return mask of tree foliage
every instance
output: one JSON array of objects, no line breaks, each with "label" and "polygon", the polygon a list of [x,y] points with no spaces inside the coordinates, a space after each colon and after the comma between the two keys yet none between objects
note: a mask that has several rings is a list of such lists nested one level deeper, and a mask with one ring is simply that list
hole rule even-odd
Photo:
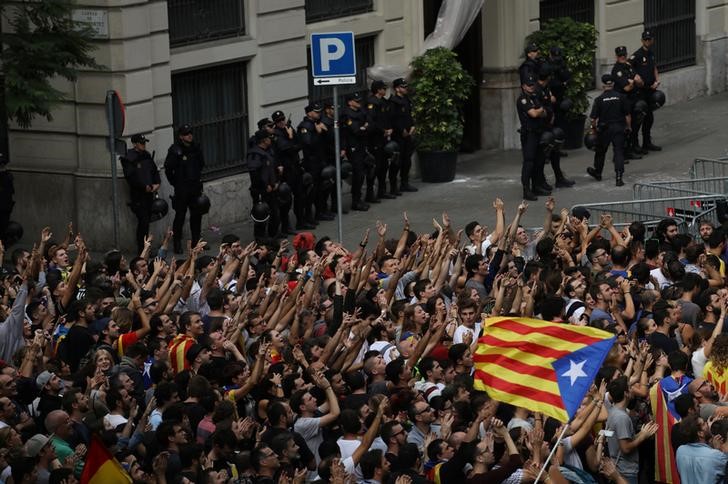
[{"label": "tree foliage", "polygon": [[457,55],[448,49],[440,47],[430,50],[412,60],[412,79],[410,86],[413,90],[413,114],[418,132],[418,149],[425,151],[456,151],[462,141],[464,120],[460,108],[470,95],[474,81],[468,72],[464,70],[457,58]]},{"label": "tree foliage", "polygon": [[566,89],[565,96],[573,101],[574,106],[567,116],[574,117],[584,114],[590,105],[587,93],[593,85],[593,62],[596,48],[597,32],[594,26],[589,23],[577,22],[567,17],[546,20],[540,31],[534,32],[528,36],[527,43],[533,42],[539,47],[540,53],[544,58],[548,57],[550,48],[556,46],[561,47],[566,64],[573,76]]},{"label": "tree foliage", "polygon": [[1,56],[7,117],[22,127],[29,127],[36,116],[43,116],[51,121],[53,108],[64,99],[64,94],[52,86],[51,81],[56,75],[75,82],[79,68],[100,68],[91,55],[95,47],[92,43],[92,30],[87,24],[72,20],[73,0],[21,0],[15,3],[2,2],[1,11],[10,27],[7,32],[2,32],[2,49]]}]

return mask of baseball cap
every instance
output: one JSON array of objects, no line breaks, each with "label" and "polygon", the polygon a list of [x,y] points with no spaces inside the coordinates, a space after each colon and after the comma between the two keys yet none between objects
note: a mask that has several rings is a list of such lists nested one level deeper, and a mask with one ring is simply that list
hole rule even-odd
[{"label": "baseball cap", "polygon": [[42,390],[55,375],[55,374],[46,370],[42,372],[37,376],[36,381],[36,385],[38,390]]},{"label": "baseball cap", "polygon": [[273,122],[268,118],[263,118],[257,122],[257,125],[258,129],[263,129],[265,126],[273,124]]},{"label": "baseball cap", "polygon": [[403,78],[398,78],[393,81],[392,85],[394,88],[399,87],[407,87],[408,85],[407,81]]},{"label": "baseball cap", "polygon": [[590,217],[590,213],[585,207],[577,206],[572,209],[572,216],[573,216],[578,219],[587,219],[587,221]]},{"label": "baseball cap", "polygon": [[318,103],[314,103],[310,104],[305,107],[305,111],[306,113],[313,112],[321,112],[322,110],[322,106]]},{"label": "baseball cap", "polygon": [[524,80],[524,82],[523,83],[528,86],[534,86],[536,85],[536,81],[534,77],[532,76],[527,76]]},{"label": "baseball cap", "polygon": [[627,54],[627,50],[626,46],[617,46],[619,47],[615,48],[615,54],[618,56],[626,56]]},{"label": "baseball cap", "polygon": [[149,140],[142,134],[136,134],[131,137],[131,140],[132,144],[143,143],[147,143]]},{"label": "baseball cap", "polygon": [[209,350],[209,346],[200,344],[192,344],[186,353],[186,358],[189,362],[193,362],[202,351],[206,349]]},{"label": "baseball cap", "polygon": [[192,132],[192,126],[189,124],[182,124],[178,129],[178,135],[184,135],[191,134]]},{"label": "baseball cap", "polygon": [[261,129],[254,134],[254,139],[256,143],[258,143],[263,140],[267,138],[270,138],[272,136],[266,131]]},{"label": "baseball cap", "polygon": [[35,434],[26,442],[25,447],[26,454],[30,457],[35,458],[46,445],[48,445],[51,439],[49,437],[42,434]]},{"label": "baseball cap", "polygon": [[550,54],[555,57],[559,57],[562,56],[562,51],[561,47],[555,46],[554,46],[550,48]]},{"label": "baseball cap", "polygon": [[646,40],[653,39],[654,37],[652,30],[647,29],[643,31],[641,38],[644,40]]},{"label": "baseball cap", "polygon": [[611,74],[607,73],[602,75],[601,80],[602,84],[607,85],[611,85],[614,83],[614,79]]},{"label": "baseball cap", "polygon": [[536,44],[532,42],[532,43],[527,44],[525,48],[525,52],[528,53],[532,52],[536,52],[539,50],[537,45]]},{"label": "baseball cap", "polygon": [[371,91],[374,92],[378,91],[380,89],[385,89],[387,86],[385,82],[381,80],[376,80],[372,82],[371,87]]},{"label": "baseball cap", "polygon": [[92,331],[96,332],[96,334],[100,334],[107,328],[109,323],[112,319],[109,317],[103,317],[99,319],[98,319],[92,323]]},{"label": "baseball cap", "polygon": [[271,120],[272,118],[273,122],[277,122],[281,121],[285,119],[285,115],[282,111],[278,110],[279,111],[275,111],[271,116]]},{"label": "baseball cap", "polygon": [[359,92],[356,92],[349,94],[346,96],[346,100],[349,101],[353,100],[358,102],[362,100],[361,94]]}]

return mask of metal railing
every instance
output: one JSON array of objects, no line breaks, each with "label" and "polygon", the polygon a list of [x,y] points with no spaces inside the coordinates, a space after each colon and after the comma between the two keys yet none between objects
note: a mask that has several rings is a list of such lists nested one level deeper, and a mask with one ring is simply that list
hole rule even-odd
[{"label": "metal railing", "polygon": [[687,180],[657,181],[656,182],[636,183],[633,186],[633,199],[639,199],[666,198],[681,196],[688,196],[692,194],[700,195],[721,194],[728,194],[728,176],[722,177],[695,178]]},{"label": "metal railing", "polygon": [[689,172],[690,177],[695,179],[702,178],[709,178],[714,177],[719,178],[728,177],[728,158],[706,159],[708,158],[699,158],[694,160]]},{"label": "metal railing", "polygon": [[644,0],[644,27],[653,31],[655,38],[655,43],[653,47],[657,64],[658,70],[667,71],[696,64],[696,27],[695,23],[696,7],[694,0]]},{"label": "metal railing", "polygon": [[236,63],[172,75],[173,116],[175,127],[186,123],[192,125],[195,141],[200,143],[205,159],[204,178],[209,179],[244,171],[248,134],[248,119],[246,95],[245,63]]},{"label": "metal railing", "polygon": [[217,39],[245,35],[245,15],[244,0],[168,0],[168,11],[170,46],[175,47]]},{"label": "metal railing", "polygon": [[374,0],[305,0],[306,23],[310,23],[370,12],[374,11]]}]

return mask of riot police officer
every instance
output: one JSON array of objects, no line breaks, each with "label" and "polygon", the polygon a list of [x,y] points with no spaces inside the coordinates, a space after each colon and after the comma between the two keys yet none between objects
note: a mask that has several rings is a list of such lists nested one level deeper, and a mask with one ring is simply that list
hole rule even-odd
[{"label": "riot police officer", "polygon": [[[326,127],[326,131],[323,132],[321,137],[324,148],[324,161],[325,165],[335,166],[334,111],[334,106],[332,102],[328,101],[324,101],[320,103],[323,108],[321,117],[321,121]],[[329,199],[331,199],[331,206],[330,213],[336,214],[337,210],[337,205],[336,184],[332,183],[332,188],[323,188],[323,193],[324,205],[327,209]],[[343,214],[349,211],[344,209]]]},{"label": "riot police officer", "polygon": [[[386,180],[389,166],[388,159],[384,150],[385,143],[390,140],[392,132],[387,113],[387,102],[385,96],[387,87],[386,83],[380,80],[374,80],[371,86],[371,92],[367,100],[367,118],[369,125],[368,150],[375,158],[375,169],[373,174],[367,178],[367,194],[366,201],[377,203],[381,199],[392,199],[396,197],[386,192]],[[376,178],[379,186],[375,196],[374,189],[374,182]]]},{"label": "riot police officer", "polygon": [[[636,74],[632,66],[627,60],[627,48],[624,46],[618,46],[615,50],[616,60],[611,72],[612,77],[614,81],[614,89],[625,96],[632,119],[632,125],[636,132],[640,126],[643,113],[635,110],[635,105],[638,98],[637,96],[638,88],[635,80]],[[641,159],[642,157],[634,148],[636,141],[634,131],[631,136],[626,137],[624,155],[626,159]]]},{"label": "riot police officer", "polygon": [[537,79],[540,68],[543,62],[539,55],[539,51],[537,45],[534,43],[529,43],[524,50],[525,58],[518,71],[521,84],[522,86],[524,84],[526,79],[530,78]]},{"label": "riot police officer", "polygon": [[[550,88],[553,73],[550,65],[546,64],[541,67],[538,77],[538,92],[541,100],[541,104],[547,112],[545,131],[552,133],[555,127],[557,100]],[[568,188],[574,185],[574,181],[567,178],[563,173],[560,166],[560,161],[562,155],[558,146],[553,142],[544,143],[542,139],[540,145],[540,149],[544,151],[544,158],[549,160],[555,176],[555,186],[561,188]],[[545,164],[537,164],[537,184],[546,191],[551,191],[553,188],[546,180],[544,171],[545,167]]]},{"label": "riot police officer", "polygon": [[200,238],[202,213],[196,206],[197,199],[202,194],[203,184],[201,179],[205,163],[201,148],[194,140],[192,128],[189,124],[185,124],[177,129],[177,140],[169,148],[165,162],[165,175],[174,189],[174,194],[172,198],[175,215],[173,222],[173,237],[175,253],[182,253],[182,243],[183,227],[188,208],[190,213],[190,226],[192,245],[194,246]]},{"label": "riot police officer", "polygon": [[542,105],[541,100],[537,92],[537,83],[535,79],[529,76],[523,81],[521,94],[517,100],[517,111],[521,125],[520,135],[523,159],[521,178],[524,199],[532,201],[537,200],[537,195],[551,195],[549,191],[538,185],[538,165],[543,165],[543,151],[540,146],[540,138],[546,126],[547,111]]},{"label": "riot police officer", "polygon": [[[303,172],[299,155],[300,148],[295,131],[290,122],[282,111],[275,111],[271,117],[275,125],[274,130],[275,137],[274,144],[277,161],[281,164],[283,172],[282,178],[291,188],[293,195],[293,210],[296,217],[296,229],[303,230],[314,229],[316,225],[305,219],[305,202],[306,196],[302,182]],[[290,202],[280,204],[281,234],[293,235],[297,232],[291,230],[288,213],[290,209]]]},{"label": "riot police officer", "polygon": [[279,184],[279,167],[272,155],[273,136],[265,128],[256,132],[253,137],[254,145],[248,152],[246,156],[251,183],[250,192],[253,205],[261,201],[267,204],[270,212],[267,222],[254,222],[254,235],[257,241],[265,238],[266,234],[270,237],[276,237],[280,235],[278,231],[280,222],[279,209],[279,201],[277,192]]},{"label": "riot police officer", "polygon": [[[648,107],[641,126],[643,141],[640,152],[645,155],[649,151],[661,151],[661,147],[654,144],[651,137],[651,129],[654,122],[654,117],[651,99],[652,94],[656,91],[659,85],[659,74],[656,65],[654,53],[652,47],[654,44],[654,37],[651,30],[645,30],[642,34],[642,46],[636,51],[632,55],[629,60],[637,75],[635,78],[638,89],[638,97],[646,102]],[[639,145],[637,141],[638,127],[633,130],[634,151]]]},{"label": "riot police officer", "polygon": [[305,214],[307,220],[313,220],[312,205],[316,208],[315,220],[334,220],[334,215],[326,210],[326,202],[321,186],[321,172],[325,164],[327,148],[323,135],[329,130],[321,120],[322,106],[316,102],[305,107],[305,116],[296,128],[303,155],[303,166],[306,172],[312,176],[312,184],[310,194],[306,199]]},{"label": "riot police officer", "polygon": [[153,201],[161,183],[159,172],[152,155],[146,149],[146,144],[149,140],[143,134],[136,134],[131,137],[132,148],[128,150],[122,160],[123,173],[130,190],[130,199],[129,206],[137,218],[136,240],[139,253],[143,252],[144,244],[144,238],[148,235],[151,217],[151,209]]},{"label": "riot police officer", "polygon": [[366,154],[366,144],[368,133],[367,115],[361,108],[362,96],[357,92],[346,96],[347,106],[342,111],[340,122],[342,138],[342,149],[346,152],[346,157],[352,165],[352,184],[351,188],[352,194],[352,210],[365,211],[369,210],[369,205],[361,200],[361,192],[364,179],[364,158]]},{"label": "riot police officer", "polygon": [[[572,75],[564,59],[562,48],[555,46],[549,50],[549,58],[544,65],[550,73],[550,78],[548,84],[549,89],[554,98],[553,109],[554,107],[554,118],[553,125],[563,130],[567,129],[567,122],[566,118],[567,110],[562,109],[562,103],[565,98],[566,88],[572,77]],[[567,152],[559,151],[560,156],[567,156]]]},{"label": "riot police officer", "polygon": [[402,77],[394,80],[392,85],[394,92],[389,98],[390,121],[392,132],[392,139],[398,143],[400,150],[400,164],[399,168],[400,184],[397,188],[396,177],[392,177],[390,171],[390,193],[401,196],[401,192],[416,192],[417,188],[409,184],[409,173],[411,166],[411,157],[414,151],[414,144],[413,137],[415,130],[411,101],[408,95],[408,84]]},{"label": "riot police officer", "polygon": [[597,180],[601,180],[606,153],[610,143],[613,145],[616,186],[623,186],[624,158],[624,138],[631,130],[631,118],[626,97],[614,89],[614,80],[611,74],[605,74],[601,78],[604,92],[595,99],[590,116],[592,132],[597,134],[597,140],[594,158],[594,167],[587,168],[588,174]]},{"label": "riot police officer", "polygon": [[[274,135],[274,130],[275,124],[268,118],[261,118],[257,123],[257,130],[266,132],[270,135]],[[254,133],[248,140],[248,149],[252,149],[257,143]],[[272,145],[270,150],[272,154]]]}]

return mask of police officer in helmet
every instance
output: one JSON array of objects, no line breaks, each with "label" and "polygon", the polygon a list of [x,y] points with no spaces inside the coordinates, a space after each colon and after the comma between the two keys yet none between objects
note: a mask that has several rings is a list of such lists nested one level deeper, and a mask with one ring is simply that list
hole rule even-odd
[{"label": "police officer in helmet", "polygon": [[152,203],[159,189],[161,182],[160,176],[152,155],[146,149],[146,145],[149,140],[143,134],[136,134],[131,137],[132,148],[127,151],[125,156],[121,158],[124,175],[130,190],[130,200],[129,205],[137,219],[136,240],[139,253],[143,252],[144,244],[144,239],[149,233]]},{"label": "police officer in helmet", "polygon": [[201,148],[194,140],[192,128],[189,124],[184,124],[177,129],[177,140],[169,148],[165,162],[165,175],[174,189],[173,201],[172,205],[175,211],[175,215],[173,223],[173,237],[175,254],[182,253],[183,228],[188,209],[190,214],[190,226],[192,245],[196,244],[200,238],[202,213],[196,206],[197,199],[202,194],[203,184],[201,179],[205,163]]},{"label": "police officer in helmet", "polygon": [[394,92],[389,98],[390,121],[392,130],[392,139],[398,143],[400,156],[399,174],[400,178],[400,187],[396,186],[396,180],[392,178],[390,172],[390,181],[392,185],[390,191],[393,195],[400,195],[404,192],[415,192],[419,190],[409,183],[409,174],[411,167],[411,157],[414,151],[414,143],[413,136],[415,132],[414,120],[412,114],[412,104],[408,94],[408,85],[405,79],[400,78],[393,80],[392,87]]},{"label": "police officer in helmet", "polygon": [[647,111],[642,122],[641,129],[643,137],[643,142],[640,150],[637,139],[639,127],[635,126],[633,133],[633,150],[639,150],[641,154],[646,154],[650,151],[661,151],[661,147],[654,144],[651,137],[651,131],[654,121],[653,108],[650,101],[652,94],[656,91],[660,84],[658,71],[656,65],[655,57],[652,47],[654,44],[654,36],[652,31],[648,29],[642,33],[642,45],[629,59],[630,64],[632,65],[636,73],[635,77],[638,88],[638,98],[644,100],[648,105]]},{"label": "police officer in helmet", "polygon": [[248,152],[246,157],[251,182],[250,192],[253,205],[261,201],[267,204],[270,210],[270,214],[267,222],[254,222],[254,237],[259,241],[265,238],[266,234],[270,237],[276,237],[280,235],[278,231],[280,222],[279,209],[279,199],[277,193],[279,184],[278,169],[279,165],[275,160],[272,153],[273,135],[263,128],[253,135],[254,145]]},{"label": "police officer in helmet", "polygon": [[[631,65],[627,60],[627,48],[624,46],[618,46],[615,50],[616,60],[611,72],[612,77],[614,81],[614,89],[624,95],[627,101],[629,110],[632,117],[632,124],[636,132],[639,128],[643,114],[644,113],[635,111],[635,104],[638,99],[638,87],[637,82],[640,78],[635,72]],[[626,137],[624,159],[640,159],[643,157],[635,150],[636,136],[634,132],[631,136]]]},{"label": "police officer in helmet", "polygon": [[537,83],[534,77],[525,77],[522,87],[522,92],[516,102],[518,114],[521,126],[520,135],[523,159],[521,178],[524,199],[532,201],[537,200],[537,195],[550,195],[551,192],[539,184],[539,172],[542,168],[544,160],[544,153],[540,145],[540,138],[546,127],[547,123],[548,111],[543,105],[537,90]]},{"label": "police officer in helmet", "polygon": [[[275,137],[274,142],[275,155],[282,168],[282,178],[291,188],[293,195],[293,210],[296,217],[296,229],[301,230],[315,229],[315,225],[312,220],[305,220],[305,214],[306,196],[302,182],[303,171],[299,155],[300,147],[297,135],[289,120],[282,111],[276,111],[270,116],[275,125],[274,130]],[[291,229],[288,214],[292,203],[287,202],[280,205],[281,229],[282,234],[295,235],[295,231]]]},{"label": "police officer in helmet", "polygon": [[369,205],[361,200],[361,193],[364,180],[364,158],[366,154],[366,145],[368,134],[367,114],[361,109],[362,96],[357,92],[346,96],[347,107],[342,110],[340,123],[342,131],[342,148],[345,152],[346,157],[352,165],[352,210],[365,211],[369,210]]},{"label": "police officer in helmet", "polygon": [[[396,197],[386,191],[386,181],[389,167],[388,158],[384,150],[384,146],[391,138],[392,130],[389,124],[387,104],[385,97],[387,87],[386,83],[380,80],[376,80],[371,83],[370,94],[367,99],[367,116],[369,127],[368,150],[375,158],[375,170],[367,177],[367,196],[366,201],[376,203],[381,199],[392,199]],[[379,186],[375,194],[374,187],[375,178]]]}]

